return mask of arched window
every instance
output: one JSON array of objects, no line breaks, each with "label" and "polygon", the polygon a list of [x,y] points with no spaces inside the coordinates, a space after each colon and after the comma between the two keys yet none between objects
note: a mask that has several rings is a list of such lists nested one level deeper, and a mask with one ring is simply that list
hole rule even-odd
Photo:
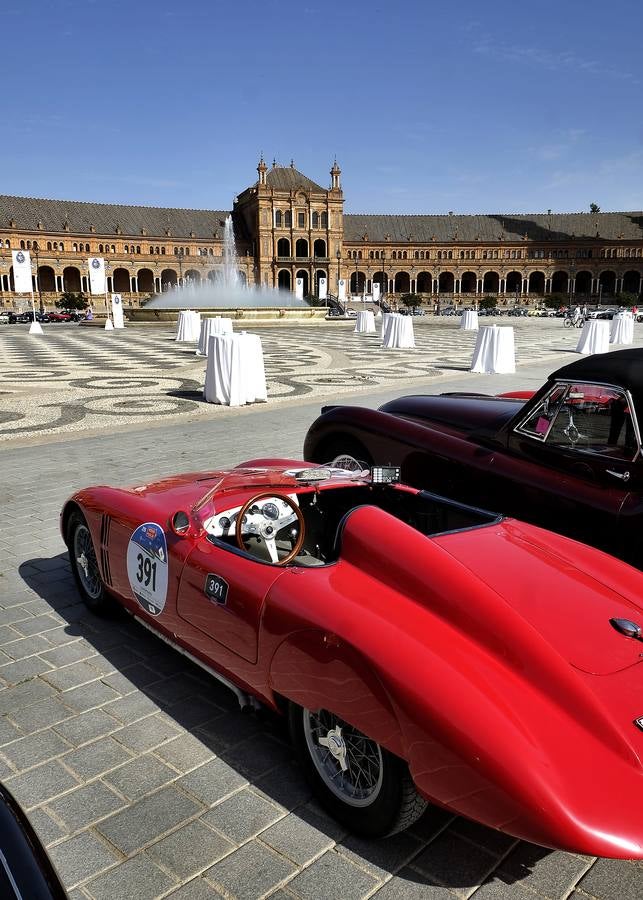
[{"label": "arched window", "polygon": [[282,227],[282,212],[279,210],[275,210],[275,227]]},{"label": "arched window", "polygon": [[313,211],[312,214],[312,227],[315,228],[319,228],[319,214],[317,211]]},{"label": "arched window", "polygon": [[59,248],[61,252],[64,252],[65,248],[64,246],[64,242],[61,241],[59,245]]},{"label": "arched window", "polygon": [[163,247],[161,247],[161,255],[165,255],[166,253],[166,249],[163,245]]},{"label": "arched window", "polygon": [[141,253],[141,247],[142,246],[138,245],[136,247],[136,253],[139,254]]},{"label": "arched window", "polygon": [[25,242],[26,241],[22,240],[20,242],[20,249],[26,249]]},{"label": "arched window", "polygon": [[321,215],[320,219],[320,223],[322,228],[327,228],[328,226],[328,216],[327,212],[322,212]]},{"label": "arched window", "polygon": [[288,228],[292,227],[292,212],[288,209],[284,214],[284,226]]}]

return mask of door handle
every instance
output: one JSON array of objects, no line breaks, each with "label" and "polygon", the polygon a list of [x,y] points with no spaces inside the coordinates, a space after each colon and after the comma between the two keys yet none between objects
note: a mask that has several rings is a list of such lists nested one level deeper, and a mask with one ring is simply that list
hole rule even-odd
[{"label": "door handle", "polygon": [[616,471],[610,470],[606,470],[606,474],[610,475],[625,482],[629,481],[630,477],[630,472],[628,471],[621,473]]}]

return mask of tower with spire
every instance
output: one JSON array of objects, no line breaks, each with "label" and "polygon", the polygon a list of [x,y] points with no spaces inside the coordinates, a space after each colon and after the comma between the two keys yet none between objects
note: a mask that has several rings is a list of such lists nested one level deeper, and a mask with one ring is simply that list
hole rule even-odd
[{"label": "tower with spire", "polygon": [[255,282],[261,284],[293,290],[297,277],[303,280],[305,294],[317,294],[320,277],[326,277],[329,292],[335,293],[339,252],[341,261],[343,237],[343,194],[340,183],[341,172],[336,159],[331,169],[331,189],[321,186],[296,169],[294,159],[287,165],[281,165],[276,162],[268,169],[262,152],[257,167],[257,182],[237,196],[234,207],[235,229],[245,232],[253,249]]}]

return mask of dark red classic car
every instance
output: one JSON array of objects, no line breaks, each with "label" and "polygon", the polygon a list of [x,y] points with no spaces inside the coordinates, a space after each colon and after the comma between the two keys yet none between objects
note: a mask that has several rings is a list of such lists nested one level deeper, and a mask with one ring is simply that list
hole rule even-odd
[{"label": "dark red classic car", "polygon": [[330,467],[312,467],[298,460],[260,460],[229,470],[186,474],[130,488],[93,487],[75,493],[62,510],[61,527],[79,589],[88,606],[99,613],[116,600],[135,618],[234,690],[242,704],[264,705],[287,716],[295,748],[318,797],[349,829],[371,837],[409,826],[429,801],[515,836],[549,846],[594,855],[643,858],[643,697],[640,690],[643,574],[597,550],[543,530],[396,483],[397,472],[382,467],[364,471],[347,458]]},{"label": "dark red classic car", "polygon": [[640,424],[643,420],[643,349],[630,349],[582,358],[554,372],[538,392],[517,392],[495,396],[467,393],[452,393],[401,397],[375,410],[344,406],[326,407],[307,433],[303,453],[307,460],[322,462],[346,452],[368,464],[372,460],[400,465],[404,482],[526,520],[594,545],[643,568],[643,463]]}]

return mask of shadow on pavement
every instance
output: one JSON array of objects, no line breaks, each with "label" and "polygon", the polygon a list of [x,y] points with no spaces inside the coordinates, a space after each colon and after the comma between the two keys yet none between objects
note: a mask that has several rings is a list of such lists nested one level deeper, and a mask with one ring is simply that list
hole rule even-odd
[{"label": "shadow on pavement", "polygon": [[[65,621],[64,630],[71,640],[82,639],[108,663],[96,677],[122,694],[100,705],[108,714],[112,703],[137,705],[136,722],[159,712],[169,722],[199,741],[208,751],[202,765],[191,769],[179,786],[205,805],[209,824],[216,828],[216,806],[235,790],[252,785],[254,795],[295,813],[301,823],[303,841],[312,832],[326,837],[328,849],[334,844],[337,850],[383,880],[389,873],[415,885],[445,887],[464,892],[487,880],[511,885],[529,875],[534,865],[553,851],[528,844],[431,806],[409,831],[381,840],[368,841],[347,834],[341,825],[329,818],[314,799],[294,759],[289,741],[285,719],[265,709],[257,713],[242,712],[233,693],[138,623],[118,606],[110,617],[96,617],[80,600],[65,553],[55,557],[27,559],[18,569],[24,581]],[[43,570],[56,562],[66,562],[67,578],[50,582]],[[115,719],[112,735],[118,739],[117,729],[131,723],[123,717]],[[261,834],[259,830],[245,835],[240,827],[238,844]],[[83,709],[70,705],[70,715],[82,715]],[[58,697],[65,702],[64,691]],[[95,657],[85,659],[90,665]]]}]

